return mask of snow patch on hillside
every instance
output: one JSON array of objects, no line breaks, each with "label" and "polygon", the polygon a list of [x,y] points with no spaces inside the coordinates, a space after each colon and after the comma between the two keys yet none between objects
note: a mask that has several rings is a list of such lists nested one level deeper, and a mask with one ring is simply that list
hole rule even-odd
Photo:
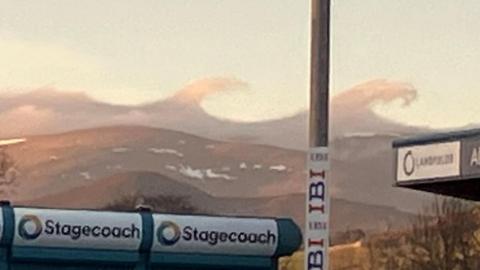
[{"label": "snow patch on hillside", "polygon": [[168,170],[173,171],[177,171],[177,168],[175,166],[167,164],[166,166],[165,164],[165,168]]},{"label": "snow patch on hillside", "polygon": [[113,169],[115,170],[119,170],[123,169],[123,166],[120,164],[118,164],[114,166]]},{"label": "snow patch on hillside", "polygon": [[273,165],[275,166],[270,166],[269,168],[271,171],[284,172],[288,169],[287,168],[285,165]]},{"label": "snow patch on hillside", "polygon": [[201,169],[194,169],[189,166],[184,166],[183,163],[180,167],[179,172],[183,175],[187,177],[202,180],[204,180],[204,175]]},{"label": "snow patch on hillside", "polygon": [[238,178],[227,174],[218,173],[214,171],[214,170],[210,168],[206,169],[197,169],[181,164],[179,169],[179,173],[187,177],[194,179],[204,180],[207,179],[221,179],[230,181],[234,180]]},{"label": "snow patch on hillside", "polygon": [[11,139],[8,139],[0,140],[0,146],[4,146],[17,144],[26,142],[26,138],[15,138]]},{"label": "snow patch on hillside", "polygon": [[91,174],[87,171],[83,172],[81,172],[80,175],[86,180],[90,180],[92,179]]},{"label": "snow patch on hillside", "polygon": [[263,165],[259,164],[254,164],[253,167],[254,170],[258,170],[263,168]]},{"label": "snow patch on hillside", "polygon": [[216,173],[211,169],[207,169],[205,172],[206,177],[214,179],[221,179],[230,180],[234,180],[237,178],[232,176],[231,176],[227,174],[222,174]]},{"label": "snow patch on hillside", "polygon": [[130,149],[125,147],[116,147],[118,148],[113,148],[112,151],[114,153],[124,153],[130,151]]},{"label": "snow patch on hillside", "polygon": [[179,150],[164,148],[150,148],[148,151],[155,154],[169,154],[174,155],[180,157],[184,157],[184,154],[178,151]]}]

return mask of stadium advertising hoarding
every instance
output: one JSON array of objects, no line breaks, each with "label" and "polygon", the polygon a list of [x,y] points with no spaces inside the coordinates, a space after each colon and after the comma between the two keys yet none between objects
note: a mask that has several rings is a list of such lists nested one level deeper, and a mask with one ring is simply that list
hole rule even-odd
[{"label": "stadium advertising hoarding", "polygon": [[278,228],[275,220],[269,219],[239,218],[228,218],[197,216],[163,215],[154,215],[154,240],[152,246],[152,252],[198,253],[211,254],[247,255],[264,256],[272,256],[276,252],[279,240]]},{"label": "stadium advertising hoarding", "polygon": [[104,212],[41,209],[15,208],[15,227],[14,246],[21,246],[49,247],[66,248],[81,248],[115,250],[138,250],[141,242],[142,232],[142,221],[139,214]]},{"label": "stadium advertising hoarding", "polygon": [[404,182],[442,178],[458,177],[461,173],[461,141],[455,141],[453,142],[449,142],[401,147],[397,149],[396,174],[397,183]]}]

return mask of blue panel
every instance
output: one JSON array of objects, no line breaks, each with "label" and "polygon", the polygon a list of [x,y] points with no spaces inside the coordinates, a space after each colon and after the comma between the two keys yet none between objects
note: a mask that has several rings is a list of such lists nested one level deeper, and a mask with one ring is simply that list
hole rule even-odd
[{"label": "blue panel", "polygon": [[7,203],[2,205],[1,210],[2,208],[2,213],[4,225],[2,239],[1,237],[0,245],[5,246],[11,246],[13,241],[15,226],[15,218],[13,208]]},{"label": "blue panel", "polygon": [[276,265],[273,259],[268,257],[242,256],[207,255],[191,254],[156,253],[152,253],[151,260],[154,269],[170,269],[178,268],[182,269],[184,268],[195,267],[195,269],[269,269]]},{"label": "blue panel", "polygon": [[142,237],[142,241],[140,247],[140,251],[143,252],[150,252],[150,250],[152,246],[154,235],[154,223],[153,218],[151,213],[146,212],[142,212],[141,214],[142,220],[142,230],[143,232]]},{"label": "blue panel", "polygon": [[70,264],[41,263],[35,263],[35,264],[24,262],[15,263],[11,266],[11,270],[134,270],[134,268],[130,266],[120,265],[86,264],[82,263]]},{"label": "blue panel", "polygon": [[9,202],[1,202],[1,213],[3,220],[3,229],[1,237],[0,246],[0,269],[7,270],[11,269],[9,261],[9,250],[13,241],[14,221],[14,213],[12,208]]},{"label": "blue panel", "polygon": [[137,264],[135,269],[142,270],[151,269],[150,264],[150,251],[152,246],[154,234],[154,223],[152,215],[150,212],[141,212],[142,222],[142,241],[139,250],[140,254],[139,255],[139,261]]},{"label": "blue panel", "polygon": [[8,270],[9,268],[9,262],[8,253],[8,249],[4,247],[0,247],[0,269],[4,270]]},{"label": "blue panel", "polygon": [[73,249],[45,248],[17,247],[12,247],[12,259],[15,261],[47,262],[76,262],[99,263],[105,262],[112,263],[133,264],[139,261],[139,254],[135,252],[121,251],[101,251],[95,250]]},{"label": "blue panel", "polygon": [[152,270],[277,270],[279,266],[272,265],[274,266],[266,267],[248,267],[248,268],[244,266],[222,266],[218,265],[216,266],[207,266],[209,267],[201,266],[185,266],[177,267],[159,266],[155,266],[150,269]]},{"label": "blue panel", "polygon": [[274,255],[275,257],[279,257],[289,255],[293,253],[299,249],[303,241],[302,233],[299,227],[290,219],[276,219],[278,228],[278,236],[279,236],[277,249]]}]

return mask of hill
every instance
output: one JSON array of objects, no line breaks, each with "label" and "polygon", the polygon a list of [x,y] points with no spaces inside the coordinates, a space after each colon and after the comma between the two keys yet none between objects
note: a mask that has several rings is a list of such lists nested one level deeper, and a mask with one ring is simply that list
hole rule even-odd
[{"label": "hill", "polygon": [[[234,198],[273,197],[299,193],[303,193],[306,176],[305,165],[305,152],[270,146],[211,140],[181,132],[137,126],[119,126],[82,130],[59,134],[27,137],[23,143],[8,146],[6,152],[11,156],[18,174],[16,181],[2,196],[13,201],[26,201],[71,190],[78,187],[87,186],[110,176],[132,171],[155,172],[175,180],[195,187],[213,196]],[[332,153],[331,190],[334,197],[360,203],[390,207],[415,212],[431,197],[423,193],[392,187],[394,177],[393,168],[393,152],[390,145],[395,135],[363,135],[338,136],[331,144]]]},{"label": "hill", "polygon": [[[128,172],[114,175],[85,186],[30,201],[20,202],[24,205],[32,205],[46,207],[55,207],[79,209],[102,209],[125,198],[135,198],[131,201],[141,198],[151,198],[172,197],[184,199],[188,205],[192,206],[200,213],[243,216],[259,215],[260,216],[291,217],[302,227],[304,223],[304,202],[305,198],[303,194],[292,194],[274,197],[252,198],[226,198],[212,196],[187,184],[180,183],[161,174],[150,172]],[[368,231],[381,231],[387,228],[398,228],[408,224],[412,216],[393,208],[358,203],[334,198],[332,202],[332,231],[342,231],[359,228]]]},{"label": "hill", "polygon": [[238,143],[215,141],[180,132],[136,126],[111,127],[83,130],[53,135],[27,137],[24,143],[10,146],[6,150],[15,162],[18,173],[18,178],[10,193],[4,195],[11,200],[28,200],[84,186],[109,176],[130,171],[146,171],[157,172],[183,183],[195,186],[212,195],[231,197],[244,196],[250,197],[280,195],[279,193],[270,193],[262,188],[275,184],[282,185],[289,182],[297,182],[290,188],[291,192],[303,192],[303,181],[296,181],[292,179],[304,179],[304,153],[276,147]]}]

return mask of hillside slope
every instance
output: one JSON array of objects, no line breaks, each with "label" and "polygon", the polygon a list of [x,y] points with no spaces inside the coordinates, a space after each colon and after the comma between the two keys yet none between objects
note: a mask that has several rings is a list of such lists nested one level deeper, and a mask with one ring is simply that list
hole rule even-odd
[{"label": "hillside slope", "polygon": [[[30,205],[46,207],[102,209],[110,204],[127,197],[160,197],[168,196],[184,198],[201,213],[226,215],[292,217],[302,228],[304,223],[304,202],[305,198],[303,194],[293,194],[273,197],[255,198],[224,198],[212,196],[198,189],[176,181],[160,174],[151,172],[128,172],[112,176],[83,187],[75,188],[69,191],[59,193],[30,201],[18,202],[24,205]],[[349,229],[357,229],[381,231],[388,227],[397,228],[407,225],[413,215],[399,211],[394,208],[363,204],[335,198],[332,201],[332,231],[343,231]]]},{"label": "hillside slope", "polygon": [[[175,180],[195,187],[213,196],[222,197],[273,197],[304,192],[306,155],[304,152],[270,146],[211,140],[176,131],[135,126],[118,126],[75,131],[52,135],[27,137],[24,143],[9,146],[6,150],[15,162],[18,173],[18,178],[14,185],[3,194],[3,198],[13,200],[29,200],[68,191],[74,188],[86,186],[113,175],[132,171],[155,172]],[[331,145],[331,191],[334,197],[356,202],[392,207],[415,212],[431,197],[423,193],[393,187],[394,172],[393,165],[394,159],[391,143],[395,136],[391,135],[364,135],[347,136],[336,138]]]}]

